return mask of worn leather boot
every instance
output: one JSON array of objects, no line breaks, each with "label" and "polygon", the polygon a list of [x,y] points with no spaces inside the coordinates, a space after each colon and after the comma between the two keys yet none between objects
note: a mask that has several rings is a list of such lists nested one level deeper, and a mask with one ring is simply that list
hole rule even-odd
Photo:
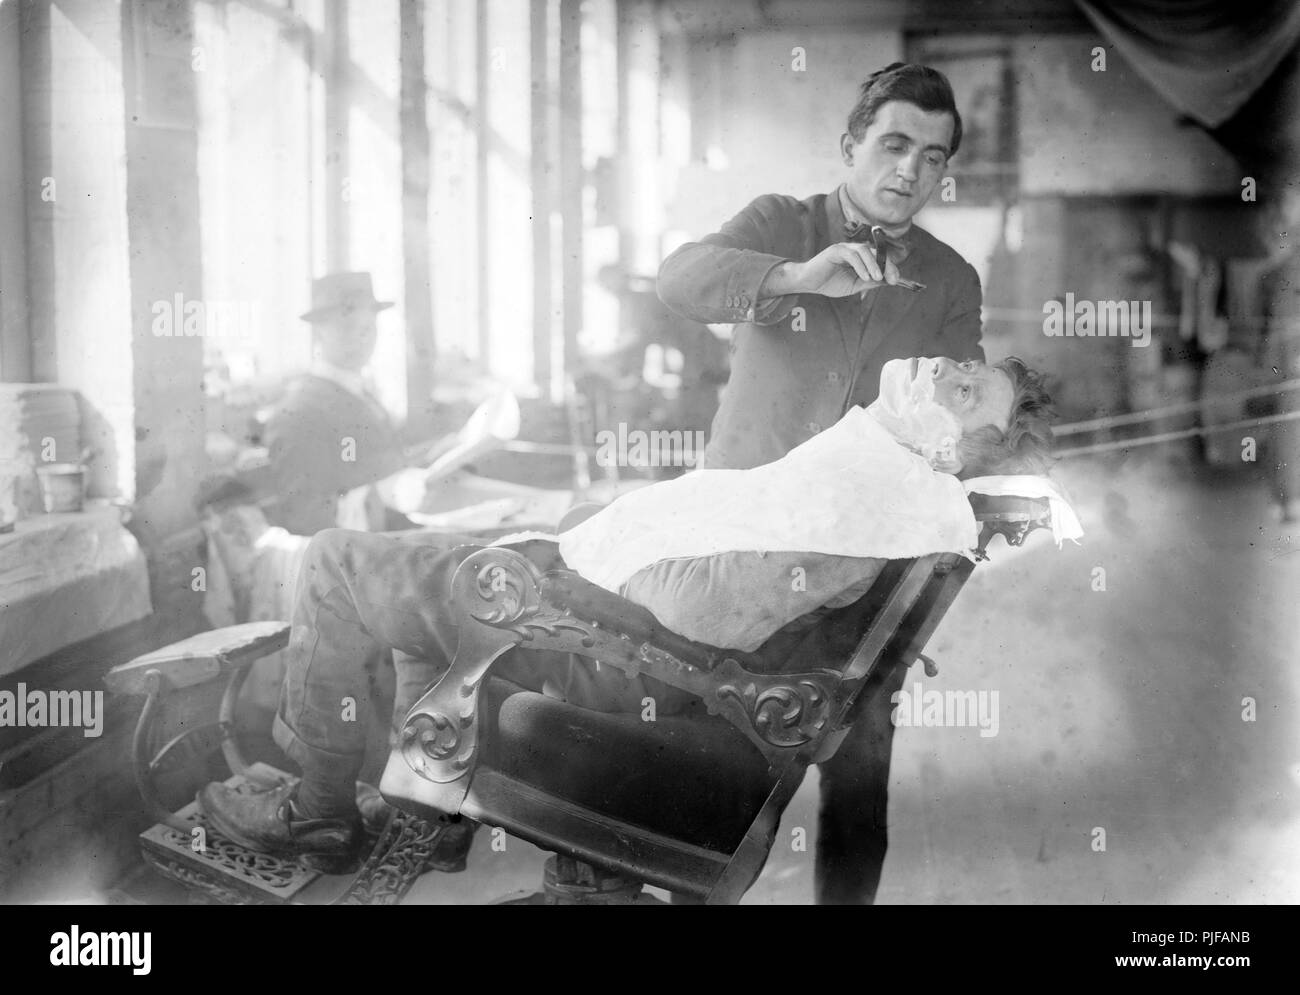
[{"label": "worn leather boot", "polygon": [[251,850],[286,857],[299,857],[306,866],[325,874],[341,874],[355,872],[360,864],[360,850],[364,837],[360,816],[327,818],[306,818],[295,808],[294,799],[299,782],[295,781],[265,791],[239,792],[217,782],[210,783],[197,795],[198,808],[214,830],[239,845]]}]

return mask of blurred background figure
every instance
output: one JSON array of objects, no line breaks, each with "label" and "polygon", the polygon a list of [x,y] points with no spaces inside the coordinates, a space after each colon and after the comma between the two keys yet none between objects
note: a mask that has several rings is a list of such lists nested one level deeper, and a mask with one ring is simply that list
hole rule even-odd
[{"label": "blurred background figure", "polygon": [[[266,422],[264,439],[270,459],[268,520],[294,534],[307,535],[338,525],[342,495],[377,481],[407,465],[395,423],[378,399],[368,369],[377,341],[377,315],[393,303],[375,299],[369,272],[330,273],[312,283],[312,308],[300,317],[312,326],[315,353],[309,372],[291,379],[284,396]],[[367,523],[398,529],[404,524],[395,514],[373,506],[361,512]]]},{"label": "blurred background figure", "polygon": [[611,264],[599,269],[598,284],[617,298],[619,305],[619,334],[609,352],[587,356],[577,380],[579,391],[590,406],[594,431],[616,430],[619,423],[640,429],[708,433],[718,406],[719,392],[729,377],[729,345],[704,324],[680,317],[660,302],[653,277],[631,273],[623,265]]}]

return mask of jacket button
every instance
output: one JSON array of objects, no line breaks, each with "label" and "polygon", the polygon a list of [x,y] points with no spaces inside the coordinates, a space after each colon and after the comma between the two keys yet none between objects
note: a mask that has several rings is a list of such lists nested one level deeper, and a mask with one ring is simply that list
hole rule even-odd
[{"label": "jacket button", "polygon": [[838,371],[830,371],[828,374],[828,381],[832,384],[840,382],[840,375]]},{"label": "jacket button", "polygon": [[822,426],[816,422],[810,422],[807,426],[808,430],[813,434],[819,434],[822,430]]}]

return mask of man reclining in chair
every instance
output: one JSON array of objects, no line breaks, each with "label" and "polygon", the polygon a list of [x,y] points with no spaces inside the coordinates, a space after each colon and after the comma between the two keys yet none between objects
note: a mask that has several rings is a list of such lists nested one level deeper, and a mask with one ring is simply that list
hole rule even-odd
[{"label": "man reclining in chair", "polygon": [[[703,470],[633,492],[556,538],[504,540],[544,567],[565,565],[651,609],[668,627],[700,628],[718,644],[743,649],[790,623],[807,628],[809,611],[856,601],[886,558],[966,551],[975,544],[950,513],[957,504],[970,511],[956,476],[1042,472],[1050,445],[1050,402],[1039,376],[1013,358],[998,364],[915,359],[891,361],[882,372],[880,397],[772,464],[748,470]],[[454,571],[481,543],[470,537],[418,534],[397,538],[333,529],[318,534],[308,547],[296,594],[285,681],[274,726],[275,740],[302,769],[302,780],[259,794],[239,794],[215,782],[201,791],[198,803],[217,831],[252,850],[304,857],[312,867],[336,873],[355,867],[362,836],[355,784],[363,759],[370,688],[360,664],[378,649],[393,648],[447,665],[457,649],[457,620],[448,596]],[[638,710],[649,683],[661,713],[686,707],[682,693],[551,651],[515,651],[495,663],[493,674],[601,711]],[[721,624],[673,606],[699,603],[736,605]],[[805,568],[807,585],[789,583],[794,565]],[[733,535],[716,536],[740,522]]]}]

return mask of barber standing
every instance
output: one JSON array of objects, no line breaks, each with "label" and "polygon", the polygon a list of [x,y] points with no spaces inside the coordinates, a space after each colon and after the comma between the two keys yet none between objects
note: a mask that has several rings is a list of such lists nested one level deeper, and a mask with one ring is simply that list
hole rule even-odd
[{"label": "barber standing", "polygon": [[[852,406],[869,404],[877,395],[881,367],[891,359],[927,356],[982,360],[980,282],[974,269],[954,250],[911,222],[942,177],[961,140],[961,120],[949,82],[941,72],[921,65],[895,63],[867,78],[839,143],[847,175],[835,191],[801,200],[773,193],[759,197],[716,233],[676,250],[661,266],[658,289],[662,301],[684,317],[703,323],[735,323],[731,376],[714,419],[704,466],[744,469],[772,462],[837,421]],[[821,765],[821,803],[815,885],[818,904],[873,902],[885,853],[888,775],[893,732],[890,696],[900,687],[906,670],[898,666],[871,690],[853,730],[833,759]]]}]

